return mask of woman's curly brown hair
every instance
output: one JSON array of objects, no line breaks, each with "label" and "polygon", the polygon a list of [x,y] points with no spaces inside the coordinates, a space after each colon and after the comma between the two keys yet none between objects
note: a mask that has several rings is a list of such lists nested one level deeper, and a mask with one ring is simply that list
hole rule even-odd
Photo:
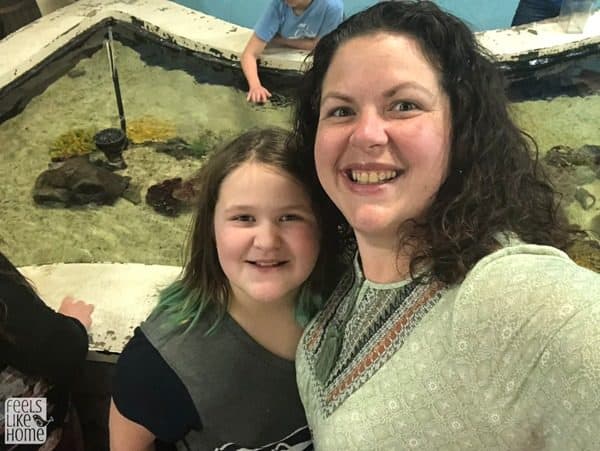
[{"label": "woman's curly brown hair", "polygon": [[412,275],[420,263],[431,262],[434,277],[447,283],[458,283],[480,259],[500,246],[495,237],[498,233],[513,232],[525,242],[548,245],[564,248],[568,243],[571,230],[562,218],[554,190],[538,164],[538,150],[534,140],[516,126],[509,113],[504,79],[491,56],[479,46],[473,34],[462,21],[428,1],[391,1],[379,3],[349,18],[336,29],[321,39],[312,54],[313,60],[301,82],[295,113],[294,130],[298,145],[310,160],[314,161],[314,145],[318,121],[322,83],[334,55],[342,44],[353,38],[382,32],[410,36],[417,41],[424,55],[437,71],[442,88],[449,98],[451,114],[451,144],[448,177],[440,188],[423,222],[417,224],[408,240],[418,237],[424,245],[414,251],[410,265]]}]

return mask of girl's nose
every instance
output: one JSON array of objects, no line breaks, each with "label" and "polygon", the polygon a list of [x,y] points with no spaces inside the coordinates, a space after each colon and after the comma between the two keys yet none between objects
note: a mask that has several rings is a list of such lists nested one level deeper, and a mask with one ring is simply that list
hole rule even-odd
[{"label": "girl's nose", "polygon": [[256,233],[254,239],[254,246],[261,249],[275,249],[279,247],[281,242],[279,231],[279,229],[276,225],[269,222],[261,224],[256,227]]},{"label": "girl's nose", "polygon": [[376,111],[364,110],[358,115],[350,140],[351,145],[363,150],[368,151],[376,150],[388,143],[388,138],[385,120]]}]

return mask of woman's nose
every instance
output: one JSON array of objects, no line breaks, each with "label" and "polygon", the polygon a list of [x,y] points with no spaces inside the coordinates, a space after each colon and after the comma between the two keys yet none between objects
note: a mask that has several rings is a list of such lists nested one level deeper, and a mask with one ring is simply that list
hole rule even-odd
[{"label": "woman's nose", "polygon": [[350,144],[360,149],[367,151],[376,149],[388,143],[388,138],[385,120],[375,111],[365,110],[358,115],[350,140]]},{"label": "woman's nose", "polygon": [[279,247],[281,242],[279,231],[277,225],[270,223],[264,223],[256,226],[256,233],[254,239],[254,246],[261,249],[275,249]]}]

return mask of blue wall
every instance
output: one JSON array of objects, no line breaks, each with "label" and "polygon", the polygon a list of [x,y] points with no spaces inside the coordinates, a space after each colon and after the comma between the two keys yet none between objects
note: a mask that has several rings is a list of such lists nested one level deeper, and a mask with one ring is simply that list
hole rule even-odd
[{"label": "blue wall", "polygon": [[[438,5],[448,11],[460,17],[472,26],[475,31],[498,28],[506,28],[510,25],[518,0],[437,0]],[[263,10],[270,0],[174,0],[180,4],[246,27],[252,28]],[[374,0],[344,0],[346,16],[352,14],[374,3]]]}]

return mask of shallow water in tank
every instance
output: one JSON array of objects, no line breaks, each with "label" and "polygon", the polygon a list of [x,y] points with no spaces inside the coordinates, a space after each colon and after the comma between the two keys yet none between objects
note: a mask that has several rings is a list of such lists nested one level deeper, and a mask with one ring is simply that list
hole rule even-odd
[{"label": "shallow water in tank", "polygon": [[[160,215],[144,202],[136,205],[120,197],[113,205],[60,208],[40,206],[33,201],[32,190],[37,177],[50,163],[49,149],[60,135],[72,129],[81,128],[98,130],[120,125],[106,51],[102,48],[91,57],[81,60],[74,69],[51,85],[40,95],[30,101],[22,113],[0,124],[0,181],[0,201],[2,205],[0,219],[0,248],[18,265],[41,264],[59,262],[133,262],[153,264],[181,264],[182,249],[191,215],[186,213],[174,218]],[[224,86],[201,84],[186,72],[147,65],[134,50],[115,42],[114,47],[125,113],[128,123],[148,116],[175,125],[177,136],[191,143],[207,130],[228,136],[255,127],[267,125],[289,127],[290,111],[287,107],[253,106],[246,102],[244,92]],[[188,177],[201,166],[201,160],[188,158],[179,161],[148,146],[134,146],[123,153],[129,168],[119,172],[141,186],[142,200],[149,186],[172,177]]]},{"label": "shallow water in tank", "polygon": [[[129,262],[177,265],[182,263],[183,249],[191,218],[190,212],[176,217],[161,216],[143,201],[147,188],[151,185],[172,177],[189,177],[201,166],[202,160],[189,158],[179,160],[143,145],[132,147],[123,154],[129,167],[118,173],[131,177],[131,182],[141,187],[142,203],[136,205],[121,197],[113,205],[60,208],[41,206],[33,202],[32,191],[37,176],[49,166],[49,149],[58,136],[74,128],[93,128],[97,130],[119,126],[113,86],[109,71],[106,51],[102,48],[93,55],[79,62],[77,66],[32,100],[20,114],[0,124],[0,205],[0,247],[18,266],[62,262]],[[290,127],[291,109],[285,106],[256,106],[247,104],[244,91],[226,86],[203,84],[187,72],[148,64],[131,48],[115,41],[115,53],[127,121],[149,116],[174,124],[177,136],[191,143],[207,130],[229,136],[253,127],[266,126]],[[542,153],[559,144],[576,148],[586,144],[600,145],[600,128],[597,123],[600,112],[600,92],[596,90],[584,96],[563,96],[546,100],[524,101],[513,104],[514,113],[520,125],[535,137]],[[566,207],[571,219],[588,228],[594,218],[600,215],[600,179],[585,184],[586,190],[599,199],[595,206],[586,211],[574,201]]]}]

